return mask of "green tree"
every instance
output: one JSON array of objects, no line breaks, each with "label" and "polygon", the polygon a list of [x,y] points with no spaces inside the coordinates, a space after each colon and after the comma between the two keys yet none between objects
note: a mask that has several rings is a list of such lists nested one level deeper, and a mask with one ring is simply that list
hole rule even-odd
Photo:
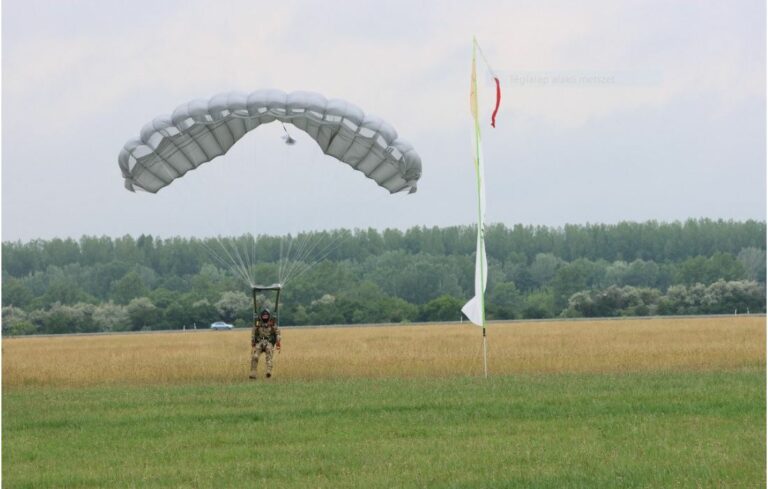
[{"label": "green tree", "polygon": [[26,287],[22,281],[12,278],[10,278],[3,281],[2,290],[2,302],[3,306],[8,306],[12,305],[18,307],[25,307],[31,303],[34,297],[31,291]]},{"label": "green tree", "polygon": [[527,319],[537,319],[555,317],[554,295],[552,289],[545,288],[534,291],[526,297],[523,307],[522,316]]},{"label": "green tree", "polygon": [[131,300],[127,306],[127,312],[131,321],[132,330],[139,330],[150,329],[159,322],[161,318],[157,307],[146,297],[139,297]]},{"label": "green tree", "polygon": [[43,333],[54,334],[62,334],[76,332],[90,332],[95,330],[92,317],[96,306],[81,303],[70,305],[54,303],[48,311],[38,311],[34,318],[40,324],[39,331]]},{"label": "green tree", "polygon": [[721,314],[755,312],[764,312],[766,300],[765,287],[754,281],[728,281],[720,280],[707,287],[703,301],[703,307],[701,313]]},{"label": "green tree", "polygon": [[192,277],[191,281],[192,285],[192,290],[198,297],[202,297],[211,300],[215,300],[219,295],[219,287],[221,283],[226,278],[226,274],[220,270],[215,266],[211,264],[204,264],[199,273]]},{"label": "green tree", "polygon": [[192,328],[197,322],[202,325],[207,324],[207,321],[198,319],[195,309],[187,297],[185,297],[172,302],[162,309],[162,317],[163,321],[161,325],[163,329],[181,329],[185,327]]},{"label": "green tree", "polygon": [[573,294],[569,299],[568,306],[561,315],[564,317],[596,317],[597,315],[591,291],[584,290]]},{"label": "green tree", "polygon": [[332,324],[343,324],[345,321],[341,308],[337,307],[335,296],[327,294],[319,299],[312,301],[308,313],[311,324],[325,325]]},{"label": "green tree", "polygon": [[131,319],[125,306],[118,305],[110,302],[100,304],[96,307],[93,313],[93,322],[97,330],[106,332],[117,331],[125,331],[130,330],[131,324]]},{"label": "green tree", "polygon": [[80,302],[96,302],[94,298],[85,293],[76,281],[62,274],[51,279],[47,289],[42,299],[43,304],[52,304],[57,303],[71,305]]},{"label": "green tree", "polygon": [[193,322],[198,327],[206,327],[219,319],[218,311],[215,306],[209,303],[207,299],[197,300],[192,304]]},{"label": "green tree", "polygon": [[547,285],[556,275],[559,268],[564,265],[565,262],[551,253],[538,253],[529,267],[529,272],[532,280],[535,287],[539,287]]},{"label": "green tree", "polygon": [[746,279],[762,283],[766,283],[766,252],[764,249],[760,249],[753,247],[749,247],[741,250],[739,253],[737,258],[745,271],[745,277]]},{"label": "green tree", "polygon": [[487,304],[489,317],[496,319],[515,319],[522,313],[523,298],[516,286],[513,282],[502,282],[497,284],[489,291]]},{"label": "green tree", "polygon": [[655,286],[657,282],[659,273],[659,267],[654,261],[645,261],[637,259],[629,265],[623,278],[623,285],[652,287]]},{"label": "green tree", "polygon": [[216,309],[221,318],[228,322],[234,321],[237,317],[242,316],[243,312],[249,310],[252,306],[252,299],[242,292],[228,291],[221,294],[221,298],[215,304]]},{"label": "green tree", "polygon": [[289,308],[287,313],[282,313],[283,319],[282,318],[283,324],[294,325],[305,325],[309,324],[310,317],[306,307],[300,304],[293,308]]},{"label": "green tree", "polygon": [[428,302],[421,307],[419,317],[423,321],[458,321],[461,317],[461,309],[465,301],[449,295],[443,295]]},{"label": "green tree", "polygon": [[148,290],[138,273],[131,271],[112,286],[111,296],[116,303],[125,305],[130,303],[134,299],[148,295]]},{"label": "green tree", "polygon": [[387,296],[382,298],[377,302],[371,317],[373,322],[385,322],[394,323],[411,322],[416,320],[419,314],[419,310],[418,306],[412,304],[400,298]]},{"label": "green tree", "polygon": [[19,308],[11,306],[2,308],[2,323],[3,335],[15,336],[33,334],[37,331],[37,326],[30,321],[26,312]]},{"label": "green tree", "polygon": [[594,280],[595,269],[595,265],[587,260],[580,259],[562,266],[557,272],[555,277],[552,281],[552,289],[554,300],[554,311],[559,312],[567,306],[569,298],[575,293],[581,290],[588,288]]}]

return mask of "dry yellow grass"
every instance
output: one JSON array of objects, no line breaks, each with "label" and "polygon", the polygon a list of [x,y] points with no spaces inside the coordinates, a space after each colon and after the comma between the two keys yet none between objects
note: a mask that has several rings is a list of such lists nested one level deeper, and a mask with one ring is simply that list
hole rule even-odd
[{"label": "dry yellow grass", "polygon": [[[489,367],[492,374],[589,372],[624,372],[658,370],[765,368],[766,317],[721,317],[635,320],[533,322],[493,324],[489,326]],[[3,385],[5,389],[28,385],[71,387],[98,385],[163,384],[212,381],[221,382],[239,382],[247,377],[249,368],[249,330],[238,330],[230,332],[201,332],[3,339]],[[276,356],[275,375],[278,380],[364,377],[423,377],[479,375],[482,371],[480,328],[452,324],[357,328],[284,329],[282,354]]]}]

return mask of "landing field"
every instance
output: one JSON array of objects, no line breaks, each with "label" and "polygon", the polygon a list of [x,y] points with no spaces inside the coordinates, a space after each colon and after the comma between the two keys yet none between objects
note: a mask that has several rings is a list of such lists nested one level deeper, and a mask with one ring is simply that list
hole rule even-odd
[{"label": "landing field", "polygon": [[285,330],[283,352],[276,358],[275,379],[248,382],[248,331],[3,339],[3,487],[18,487],[742,487],[765,486],[765,317],[706,318],[492,324],[489,333],[491,379],[483,380],[479,329],[466,325],[445,325]]}]

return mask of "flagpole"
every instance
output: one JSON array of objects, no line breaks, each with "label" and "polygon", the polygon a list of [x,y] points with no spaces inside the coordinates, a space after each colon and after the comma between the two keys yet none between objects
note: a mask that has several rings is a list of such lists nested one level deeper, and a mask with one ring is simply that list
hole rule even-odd
[{"label": "flagpole", "polygon": [[487,340],[485,306],[484,295],[485,276],[484,249],[484,222],[482,196],[482,189],[484,185],[481,167],[481,134],[478,114],[477,110],[478,106],[477,93],[476,66],[477,40],[473,35],[472,74],[471,104],[474,122],[475,140],[475,163],[477,186],[478,208],[478,220],[477,224],[478,228],[478,249],[477,249],[479,264],[480,282],[481,286],[479,291],[476,291],[479,297],[483,339],[483,351],[484,377],[488,378],[487,353]]},{"label": "flagpole", "polygon": [[487,354],[487,340],[486,329],[484,325],[483,327],[483,344],[484,366],[484,375],[487,380],[488,377]]}]

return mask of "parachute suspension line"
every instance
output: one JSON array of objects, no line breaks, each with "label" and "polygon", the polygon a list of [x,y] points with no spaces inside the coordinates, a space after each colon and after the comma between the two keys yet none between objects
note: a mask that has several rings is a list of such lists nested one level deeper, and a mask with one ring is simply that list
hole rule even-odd
[{"label": "parachute suspension line", "polygon": [[[321,233],[317,232],[311,233],[302,233],[296,236],[295,241],[299,242],[292,257],[289,256],[290,264],[281,272],[280,282],[284,284],[290,280],[299,278],[329,256],[352,237],[352,235],[336,231],[324,231]],[[391,196],[382,193],[375,198],[366,201],[363,205],[368,205],[383,201]],[[337,207],[353,205],[361,205],[360,200],[341,202],[334,206],[334,211]]]},{"label": "parachute suspension line", "polygon": [[[326,232],[318,232],[309,231],[300,232],[294,236],[289,235],[283,239],[282,244],[287,240],[287,251],[285,244],[281,252],[281,265],[279,269],[279,282],[284,284],[295,278],[300,276],[313,267],[326,256],[319,256],[326,251]],[[312,151],[308,164],[315,168],[318,158],[323,154],[318,151]],[[295,141],[290,134],[284,124],[281,125],[285,134],[283,138],[289,146]],[[285,147],[281,155],[284,159],[283,164],[288,164],[290,148]],[[316,206],[310,214],[314,216],[322,211]],[[312,217],[305,214],[312,221]]]},{"label": "parachute suspension line", "polygon": [[285,237],[281,237],[279,245],[279,249],[278,270],[278,281],[280,281],[280,277],[282,277],[283,266],[284,262],[283,259],[284,253]]},{"label": "parachute suspension line", "polygon": [[286,272],[290,264],[289,259],[291,255],[295,238],[290,233],[281,237],[280,244],[280,257],[278,271],[278,282],[283,283]]},{"label": "parachute suspension line", "polygon": [[[295,271],[295,275],[289,276],[286,280],[294,278],[298,278],[305,274],[309,270],[326,258],[350,237],[342,234],[338,233],[328,244],[317,253],[315,255],[315,259],[308,263],[301,261],[301,266]],[[322,238],[317,241],[315,246],[322,241]]]},{"label": "parachute suspension line", "polygon": [[240,247],[237,238],[233,237],[229,239],[232,243],[231,245],[234,253],[244,273],[244,275],[250,279],[250,274],[248,265],[240,252]]},{"label": "parachute suspension line", "polygon": [[[368,137],[352,130],[343,121],[360,119],[356,125],[367,119],[359,108],[346,102],[344,111],[331,121],[326,111],[315,112],[309,108],[327,105],[323,95],[300,92],[287,94],[277,90],[260,90],[248,94],[232,93],[219,95],[207,101],[195,101],[179,106],[173,113],[153,120],[153,132],[127,141],[117,160],[129,191],[141,190],[156,193],[183,176],[180,163],[190,163],[195,168],[225,154],[243,136],[261,125],[264,118],[278,121],[282,127],[282,138],[288,147],[297,143],[287,126],[293,124],[317,143],[319,150],[309,153],[316,159],[329,155],[327,146],[315,137],[321,127],[337,134],[341,131],[352,138],[349,149],[342,155],[333,158],[354,168],[359,161],[353,157],[359,151],[370,151],[371,141],[386,142],[385,161],[397,168],[401,182],[385,176],[370,177],[378,186],[391,191],[395,189],[416,191],[416,183],[421,175],[421,160],[414,150],[392,152],[401,147],[399,139],[386,137],[388,133],[397,133],[382,120],[381,128]],[[239,236],[206,238],[200,242],[217,263],[253,287],[262,280],[258,259],[268,249],[268,272],[290,280],[301,275],[326,258],[344,242],[347,233],[306,233],[286,236],[288,241],[280,241],[280,255],[275,263],[276,232],[268,227],[270,222],[251,212],[250,223],[254,232]],[[234,120],[243,121],[245,130],[242,134],[229,123]],[[191,158],[187,147],[199,151],[204,158]],[[175,148],[173,154],[157,151],[160,146]],[[258,161],[258,143],[254,138],[254,162]],[[225,219],[236,219],[238,212],[228,212]],[[287,186],[287,181],[265,183]],[[269,245],[260,247],[256,240],[263,236],[265,240],[259,243]],[[280,194],[270,186],[268,194]],[[297,261],[290,260],[293,253],[297,255]],[[322,211],[315,206],[314,213]]]},{"label": "parachute suspension line", "polygon": [[286,128],[284,123],[281,123],[281,125],[285,134],[282,138],[285,142],[286,145],[293,145],[297,142],[296,141],[290,134]]},{"label": "parachute suspension line", "polygon": [[[278,262],[277,279],[279,283],[284,284],[284,275],[290,263],[290,258],[294,243],[294,237],[289,233],[280,237],[280,254]],[[292,145],[296,142],[291,136],[286,128],[285,123],[281,122],[281,126],[284,133],[283,139],[287,145]],[[281,166],[285,166],[289,162],[288,148],[284,146],[279,158],[283,161],[280,161]],[[277,183],[283,187],[285,185],[282,181]],[[284,188],[281,188],[279,194],[282,195]],[[287,239],[287,250],[285,246]]]},{"label": "parachute suspension line", "polygon": [[[278,282],[285,285],[285,279],[288,273],[288,271],[293,265],[292,256],[294,252],[294,243],[298,240],[298,234],[296,238],[290,234],[280,237],[280,257],[278,271]],[[301,240],[297,243],[301,245]],[[298,245],[295,249],[299,249]]]},{"label": "parachute suspension line", "polygon": [[[256,257],[257,243],[256,243],[258,235],[256,231],[257,217],[254,213],[250,213],[250,222],[247,224],[250,231],[249,233],[253,239],[252,246],[252,264],[253,262],[252,270],[253,275],[250,282],[250,286],[253,288],[258,281],[255,270]],[[254,168],[258,165],[258,143],[256,138],[252,138],[252,142],[253,154],[252,159]],[[254,294],[254,314],[256,314],[255,307],[256,307],[255,296],[255,291]]]},{"label": "parachute suspension line", "polygon": [[[318,235],[313,232],[299,232],[294,236],[288,236],[288,248],[284,266],[279,277],[279,281],[284,284],[288,281],[297,269],[302,266],[302,262],[308,258],[312,252],[316,240]],[[286,147],[284,150],[284,164],[288,161],[287,151],[290,150]]]},{"label": "parachute suspension line", "polygon": [[202,245],[210,255],[214,258],[224,267],[228,269],[232,269],[232,264],[223,258],[210,247],[206,244],[204,240],[200,240]]},{"label": "parachute suspension line", "polygon": [[[234,236],[227,238],[223,238],[220,234],[213,237],[205,239],[200,241],[203,246],[211,257],[215,260],[216,264],[232,273],[237,279],[250,285],[252,283],[246,263],[247,259],[239,249],[242,239]],[[227,218],[236,214],[230,210],[229,212],[224,212],[224,221],[221,223],[227,225]],[[211,166],[212,170],[218,173],[224,169],[219,166]],[[227,226],[231,228],[234,226]]]},{"label": "parachute suspension line", "polygon": [[243,245],[243,253],[246,259],[249,274],[254,280],[255,283],[255,276],[252,275],[255,273],[256,258],[255,239],[251,232],[243,235],[241,239],[244,240]]},{"label": "parachute suspension line", "polygon": [[300,238],[301,234],[297,234],[296,236],[288,235],[288,249],[287,249],[281,273],[278,280],[283,283],[290,269],[293,267],[295,259],[294,258],[303,247],[304,242]]},{"label": "parachute suspension line", "polygon": [[230,258],[236,265],[241,272],[241,274],[246,282],[247,283],[252,283],[249,270],[241,254],[239,248],[237,238],[233,237],[226,240],[221,239],[220,242],[224,245],[228,242],[231,249]]},{"label": "parachute suspension line", "polygon": [[251,266],[254,274],[254,283],[255,281],[255,267],[257,255],[256,238],[256,237],[253,233],[249,233],[250,239],[251,239],[252,257],[252,262]]},{"label": "parachute suspension line", "polygon": [[251,283],[250,272],[249,274],[248,269],[238,247],[236,238],[228,238],[226,241],[217,235],[217,240],[220,246],[224,249],[233,265],[239,272],[244,281],[249,284]]},{"label": "parachute suspension line", "polygon": [[[233,232],[228,236],[223,236],[220,234],[215,235],[218,250],[228,262],[229,268],[235,277],[239,277],[242,281],[250,287],[255,283],[253,275],[253,256],[250,250],[251,246],[249,241],[253,236],[249,233],[240,234]],[[223,211],[222,222],[226,229],[234,230],[240,227],[235,224],[237,213],[235,207],[231,205]],[[225,167],[219,166],[221,172],[225,172]]]},{"label": "parachute suspension line", "polygon": [[[349,237],[346,233],[334,232],[303,232],[293,236],[289,234],[281,236],[278,249],[279,253],[276,265],[277,281],[283,285],[302,276],[338,249]],[[242,253],[237,245],[230,250],[220,242],[220,246],[224,249],[228,257],[236,266],[229,267],[242,277],[247,277],[247,283],[252,286],[263,281],[260,277],[255,277],[257,258],[257,245],[255,236],[249,235],[251,242],[250,250],[246,247]],[[284,134],[283,138],[288,146],[295,143],[285,124],[281,123]],[[284,148],[278,157],[282,166],[289,162],[289,148]],[[390,196],[383,192],[371,201],[381,201]],[[359,206],[360,202],[356,201],[338,203],[337,206],[348,206],[353,203]],[[253,163],[257,163],[257,145],[254,145]],[[322,153],[313,151],[311,157],[314,162]],[[284,182],[275,182],[281,188],[275,189],[278,196],[281,192]],[[253,226],[257,225],[258,216],[252,215]],[[319,208],[314,212],[320,212]]]},{"label": "parachute suspension line", "polygon": [[233,274],[249,284],[252,283],[247,273],[241,268],[230,254],[226,247],[222,242],[220,238],[217,237],[217,242],[229,259],[229,261],[223,257],[214,249],[206,244],[204,240],[200,242],[212,256],[221,264],[226,268],[228,268]]},{"label": "parachute suspension line", "polygon": [[305,256],[305,252],[308,248],[310,238],[303,234],[297,234],[296,238],[291,239],[293,244],[293,239],[298,240],[296,250],[292,256],[288,255],[286,266],[283,273],[280,278],[280,282],[284,283],[289,279],[295,269],[299,266],[300,262]]},{"label": "parachute suspension line", "polygon": [[[294,236],[287,235],[281,242],[282,246],[278,280],[282,285],[302,276],[336,250],[347,239],[344,234],[331,231],[313,232],[313,231],[299,233]],[[312,150],[309,165],[314,167],[322,152]],[[356,206],[361,204],[359,200],[351,202],[338,203],[333,207],[340,206],[348,207],[353,202]],[[285,148],[281,156],[286,160],[282,163],[287,165],[289,148]],[[316,207],[309,213],[313,216],[321,213],[321,209]],[[292,137],[283,123],[283,129],[286,134],[283,139]],[[374,200],[380,200],[389,196],[383,193]],[[305,214],[312,221],[313,219]],[[287,246],[284,244],[287,239]],[[287,144],[291,144],[287,139]]]},{"label": "parachute suspension line", "polygon": [[304,265],[304,260],[307,259],[317,245],[318,241],[322,239],[315,239],[316,234],[307,233],[307,234],[302,233],[297,236],[299,243],[295,256],[291,259],[290,263],[285,275],[280,277],[280,282],[285,283],[289,280],[296,270]]},{"label": "parachute suspension line", "polygon": [[[243,257],[240,259],[245,269],[247,274],[250,279],[253,268],[253,260],[249,254],[250,248],[247,235],[243,235],[242,237],[235,238],[235,242],[237,253]],[[242,244],[242,252],[241,249],[241,242],[245,239],[245,243]]]},{"label": "parachute suspension line", "polygon": [[292,280],[300,277],[330,255],[351,236],[338,232],[324,232],[301,233],[293,237],[289,235],[281,239],[281,253],[278,271],[278,280],[283,286]]},{"label": "parachute suspension line", "polygon": [[284,283],[284,278],[290,263],[291,252],[293,248],[294,240],[292,235],[288,234],[287,237],[281,238],[281,248],[287,239],[288,243],[287,249],[284,256],[281,249],[281,266],[279,270],[278,279],[279,283]]},{"label": "parachute suspension line", "polygon": [[[278,283],[283,285],[301,277],[329,256],[348,240],[353,234],[335,231],[323,231],[321,232],[305,232],[294,235],[289,234],[281,236],[278,247],[279,254],[275,268]],[[251,287],[258,283],[264,282],[263,277],[255,277],[258,252],[258,237],[251,232],[242,236],[226,238],[219,236],[215,237],[218,246],[215,249],[203,242],[204,246],[220,265],[225,267]],[[384,201],[389,196],[383,193],[370,202]],[[337,203],[337,206],[349,206],[352,202]],[[259,222],[259,215],[253,215],[253,223]]]},{"label": "parachute suspension line", "polygon": [[[303,268],[299,269],[297,273],[296,278],[300,277],[309,270],[329,256],[334,251],[335,251],[346,238],[343,234],[338,232],[334,235],[332,234],[329,242],[322,247],[317,253],[313,251],[323,244],[323,240],[325,239],[325,234],[321,235],[321,238],[316,241],[311,251],[315,255],[308,255],[302,260]],[[306,261],[311,256],[315,258],[308,262]]]}]

